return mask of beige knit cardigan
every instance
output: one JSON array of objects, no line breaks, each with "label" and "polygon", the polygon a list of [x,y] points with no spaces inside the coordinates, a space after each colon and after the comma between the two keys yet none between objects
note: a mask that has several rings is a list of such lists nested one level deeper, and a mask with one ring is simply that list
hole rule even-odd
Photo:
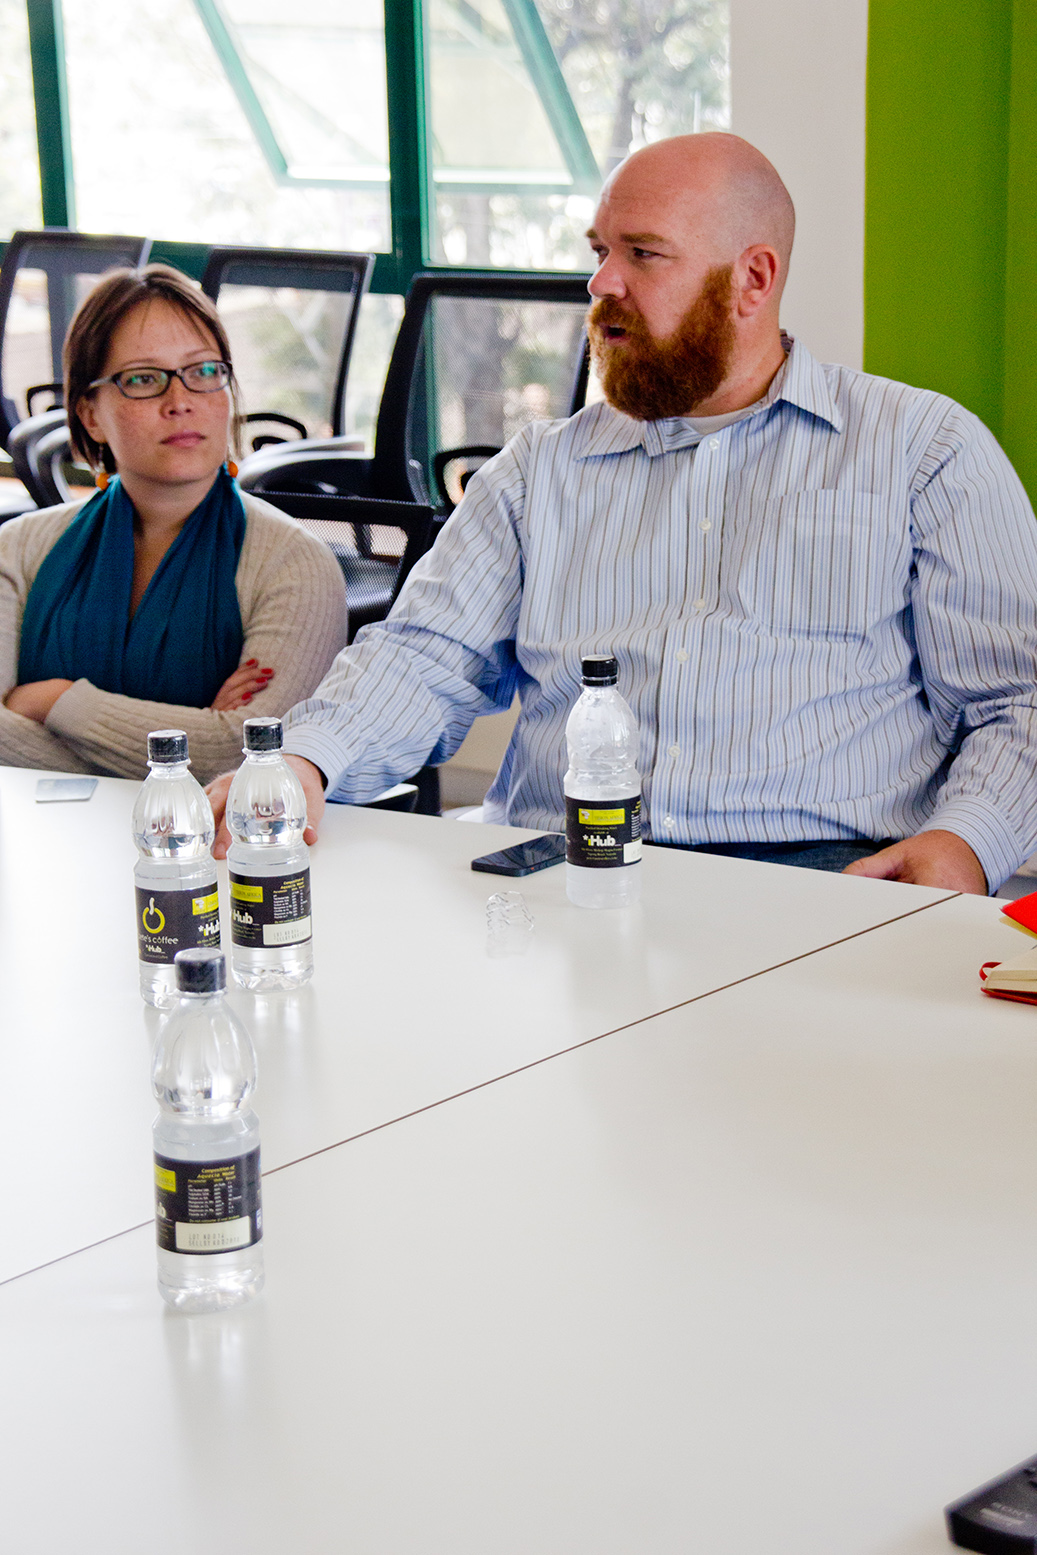
[{"label": "beige knit cardigan", "polygon": [[[56,701],[44,725],[0,706],[0,765],[137,778],[146,777],[146,741],[149,730],[174,727],[187,731],[193,772],[202,783],[239,764],[244,718],[280,714],[311,694],[346,641],[347,620],[344,581],[332,552],[293,520],[261,500],[243,493],[247,524],[235,582],[244,634],[242,662],[255,657],[260,667],[273,667],[275,676],[244,708],[231,712],[141,700],[100,690],[89,681],[80,678]],[[0,701],[17,682],[20,629],[26,598],[41,563],[80,508],[78,502],[31,513],[0,525]]]}]

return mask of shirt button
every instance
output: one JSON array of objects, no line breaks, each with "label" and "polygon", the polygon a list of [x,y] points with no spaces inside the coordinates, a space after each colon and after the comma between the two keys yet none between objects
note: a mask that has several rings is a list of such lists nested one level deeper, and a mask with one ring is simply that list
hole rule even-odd
[{"label": "shirt button", "polygon": [[699,610],[704,609],[707,601],[703,598],[699,598],[694,601],[693,604],[694,609]]},{"label": "shirt button", "polygon": [[712,527],[712,521],[707,519],[700,521],[699,526],[700,530],[707,533]]},{"label": "shirt button", "polygon": [[673,817],[668,815],[664,819],[664,825],[668,830],[672,830],[675,826],[675,821]]},{"label": "shirt button", "polygon": [[676,651],[676,659],[682,663],[687,662],[689,655],[687,651],[688,650],[680,649]]},{"label": "shirt button", "polygon": [[671,744],[668,748],[668,753],[670,757],[675,758],[680,754],[680,748],[678,744]]},{"label": "shirt button", "polygon": [[716,450],[719,446],[719,439],[715,437],[712,437],[709,442],[709,446],[711,450]]}]

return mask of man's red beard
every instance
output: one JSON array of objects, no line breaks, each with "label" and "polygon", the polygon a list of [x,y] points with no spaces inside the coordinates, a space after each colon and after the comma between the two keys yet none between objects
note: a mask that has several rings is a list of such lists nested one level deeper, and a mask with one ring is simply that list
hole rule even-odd
[{"label": "man's red beard", "polygon": [[[699,292],[673,333],[662,341],[651,337],[640,314],[628,314],[614,297],[597,298],[588,313],[588,331],[591,349],[606,399],[617,410],[643,421],[690,415],[719,388],[727,373],[734,347],[735,329],[730,309],[732,266],[718,266],[708,273]],[[606,332],[609,326],[623,328],[627,338],[621,345],[610,344]]]}]

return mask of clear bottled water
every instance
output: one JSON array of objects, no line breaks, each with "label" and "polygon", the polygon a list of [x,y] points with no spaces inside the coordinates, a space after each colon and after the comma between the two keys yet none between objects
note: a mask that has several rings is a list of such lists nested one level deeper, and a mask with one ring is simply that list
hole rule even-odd
[{"label": "clear bottled water", "polygon": [[309,851],[302,839],[306,821],[306,804],[302,785],[281,754],[283,733],[279,718],[258,718],[244,720],[245,760],[232,781],[227,803],[227,822],[233,841],[228,853],[232,933],[231,964],[235,980],[244,987],[257,992],[295,988],[310,980],[313,967],[310,894]]},{"label": "clear bottled water", "polygon": [[574,706],[566,725],[569,766],[565,776],[567,855],[567,896],[577,906],[599,908],[629,906],[639,901],[641,884],[640,777],[635,765],[638,736],[637,721],[617,689],[618,667],[615,657],[599,655],[582,658],[583,692]]},{"label": "clear bottled water", "polygon": [[152,1072],[153,1088],[161,1109],[153,1130],[159,1289],[167,1304],[180,1310],[202,1313],[242,1303],[259,1293],[264,1280],[258,1120],[247,1102],[256,1084],[256,1058],[248,1032],[225,1004],[225,959],[217,948],[180,951],[176,959],[179,1002],[164,1024],[156,1045]]},{"label": "clear bottled water", "polygon": [[216,829],[209,800],[189,770],[187,735],[180,730],[161,730],[148,735],[148,764],[151,772],[139,791],[133,811],[132,832],[140,856],[134,870],[141,996],[149,1003],[166,1009],[176,998],[174,958],[178,950],[221,943],[216,866],[210,852]]}]

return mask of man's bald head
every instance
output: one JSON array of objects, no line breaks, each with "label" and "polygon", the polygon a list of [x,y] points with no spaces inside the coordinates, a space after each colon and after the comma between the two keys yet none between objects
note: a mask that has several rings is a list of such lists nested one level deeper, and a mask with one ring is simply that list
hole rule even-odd
[{"label": "man's bald head", "polygon": [[699,227],[701,241],[711,247],[716,264],[729,264],[748,248],[759,243],[774,248],[780,258],[783,283],[793,243],[795,218],[792,201],[776,170],[766,157],[742,138],[722,131],[676,137],[651,144],[632,154],[610,176],[602,192],[602,202],[621,201],[636,190],[641,203],[653,203],[656,192],[660,211],[672,210]]},{"label": "man's bald head", "polygon": [[687,414],[713,415],[743,408],[758,400],[785,360],[778,308],[793,238],[794,216],[791,200],[774,168],[761,153],[736,135],[709,133],[660,141],[631,155],[606,182],[589,237],[597,265],[587,285],[594,302],[589,322],[592,345],[606,395],[616,408],[647,420]]}]

